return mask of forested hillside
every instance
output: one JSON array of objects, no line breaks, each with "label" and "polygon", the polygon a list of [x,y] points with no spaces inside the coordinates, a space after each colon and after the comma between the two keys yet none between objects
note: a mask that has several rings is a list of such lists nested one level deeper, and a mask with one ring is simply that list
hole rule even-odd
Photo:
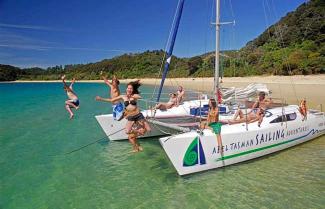
[{"label": "forested hillside", "polygon": [[[247,43],[247,45],[238,51],[228,51],[222,52],[221,61],[221,71],[224,76],[245,76],[267,74],[279,75],[310,74],[314,74],[325,73],[325,0],[312,0],[301,5],[294,11],[289,13],[278,22],[268,28],[259,36],[255,39]],[[66,74],[68,78],[75,77],[78,79],[100,79],[100,75],[110,76],[114,74],[121,78],[142,78],[157,77],[163,60],[164,54],[163,50],[157,50],[134,54],[126,54],[94,63],[50,67],[46,69],[37,68],[21,69],[7,65],[0,65],[0,81],[23,80],[54,80],[59,79],[61,74]],[[168,77],[204,77],[213,76],[215,54],[211,52],[203,55],[189,58],[178,58],[173,55],[171,66]]]}]

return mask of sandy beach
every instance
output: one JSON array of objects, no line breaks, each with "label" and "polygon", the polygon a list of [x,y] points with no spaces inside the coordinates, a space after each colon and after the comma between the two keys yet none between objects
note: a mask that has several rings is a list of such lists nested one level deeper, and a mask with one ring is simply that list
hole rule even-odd
[{"label": "sandy beach", "polygon": [[[245,87],[252,83],[262,83],[266,84],[268,88],[272,91],[272,97],[280,99],[290,104],[298,104],[301,99],[306,98],[310,108],[315,108],[320,109],[320,104],[324,105],[323,106],[323,111],[325,108],[325,75],[312,75],[308,76],[267,76],[245,77],[229,77],[223,78],[223,83],[221,83],[221,87]],[[168,79],[164,82],[166,86],[175,86],[175,90],[178,85],[182,85],[185,89],[189,89],[197,91],[211,91],[213,88],[213,78],[209,77],[210,78],[182,78]],[[154,85],[157,83],[159,85],[160,80],[152,79],[141,79],[143,84]],[[132,81],[131,80],[122,80],[125,82]]]},{"label": "sandy beach", "polygon": [[[281,98],[290,104],[297,104],[299,100],[306,98],[309,105],[309,107],[319,109],[321,103],[325,110],[325,75],[309,75],[307,76],[265,76],[243,77],[227,77],[223,78],[223,83],[221,83],[222,87],[244,87],[251,83],[264,83],[272,92],[272,98]],[[164,85],[177,88],[178,85],[182,85],[186,89],[190,89],[196,91],[202,91],[209,92],[213,87],[213,80],[212,76],[207,78],[178,78],[166,79],[165,84]],[[143,79],[139,78],[143,84],[150,85],[160,85],[160,79],[148,78]],[[61,82],[60,80],[48,81],[22,81],[14,81],[14,83],[41,82]],[[102,80],[83,80],[77,82],[92,83],[102,83]],[[125,79],[120,82],[122,83],[126,83],[137,79]]]}]

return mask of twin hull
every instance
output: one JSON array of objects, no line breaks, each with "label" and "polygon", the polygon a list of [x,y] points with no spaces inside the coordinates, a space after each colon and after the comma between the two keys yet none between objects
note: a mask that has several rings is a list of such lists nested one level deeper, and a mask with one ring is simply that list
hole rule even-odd
[{"label": "twin hull", "polygon": [[[120,122],[113,119],[113,114],[107,114],[105,115],[101,115],[95,116],[98,122],[110,140],[114,141],[119,140],[124,140],[128,139],[128,137],[124,130],[127,120],[123,118]],[[157,110],[155,117],[159,118],[160,117],[177,117],[186,116],[190,115],[190,111],[191,107],[199,107],[208,104],[208,100],[194,100],[192,101],[188,101],[178,107],[174,107],[165,111]],[[173,128],[170,128],[151,123],[150,124],[152,131],[148,133],[142,137],[152,137],[178,133],[180,131]],[[150,110],[144,110],[142,112],[144,116],[152,117],[154,113]]]},{"label": "twin hull", "polygon": [[[172,163],[176,169],[179,175],[184,175],[229,165],[263,156],[310,140],[324,134],[325,126],[325,118],[323,114],[318,116],[310,115],[307,121],[302,121],[300,116],[294,121],[264,125],[260,129],[256,123],[248,124],[246,129],[246,124],[226,125],[222,126],[221,136],[222,140],[222,148],[218,147],[216,135],[206,128],[202,133],[192,132],[186,133],[175,136],[165,137],[160,139],[161,144]],[[221,151],[223,149],[223,155]]]}]

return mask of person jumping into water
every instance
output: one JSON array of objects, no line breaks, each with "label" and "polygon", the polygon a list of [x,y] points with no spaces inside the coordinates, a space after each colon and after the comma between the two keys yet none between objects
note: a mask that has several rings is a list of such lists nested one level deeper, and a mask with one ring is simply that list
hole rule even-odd
[{"label": "person jumping into water", "polygon": [[65,101],[65,107],[67,111],[68,111],[70,115],[70,119],[71,119],[75,116],[74,115],[72,111],[71,108],[79,109],[79,100],[76,94],[73,90],[73,87],[72,87],[75,82],[75,78],[72,79],[70,86],[67,85],[65,81],[65,76],[64,74],[61,78],[63,83],[64,87],[63,87],[66,92],[69,99]]},{"label": "person jumping into water", "polygon": [[[119,80],[114,75],[111,82],[105,77],[103,75],[103,79],[106,84],[110,87],[110,95],[112,99],[117,97],[120,96],[119,84],[120,84]],[[120,120],[123,118],[123,114],[124,106],[122,102],[118,101],[114,102],[112,102],[112,108],[113,118],[116,120]]]},{"label": "person jumping into water", "polygon": [[124,112],[127,122],[125,127],[125,131],[128,136],[129,142],[132,144],[133,148],[132,152],[136,152],[143,151],[143,149],[137,141],[137,137],[143,135],[147,132],[150,132],[151,128],[143,115],[140,111],[137,105],[137,100],[141,98],[140,94],[138,90],[141,84],[140,84],[139,80],[128,83],[127,86],[126,93],[117,97],[111,99],[107,98],[103,98],[98,96],[97,95],[95,99],[98,101],[113,102],[119,101],[124,102],[125,108]]}]

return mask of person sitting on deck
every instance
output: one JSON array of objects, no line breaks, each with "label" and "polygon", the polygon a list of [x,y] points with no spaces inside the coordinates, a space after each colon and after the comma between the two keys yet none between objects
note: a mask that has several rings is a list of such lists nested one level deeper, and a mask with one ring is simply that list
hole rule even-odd
[{"label": "person sitting on deck", "polygon": [[209,110],[208,114],[207,121],[203,122],[203,123],[201,126],[201,128],[205,129],[206,128],[211,129],[217,136],[217,141],[219,148],[221,151],[222,153],[221,146],[222,148],[221,133],[221,128],[222,124],[223,123],[219,122],[219,111],[217,103],[215,99],[211,98],[210,100],[209,98]]},{"label": "person sitting on deck", "polygon": [[169,96],[170,94],[170,98],[168,102],[166,103],[160,103],[156,104],[155,109],[155,110],[157,109],[162,110],[166,110],[171,108],[177,105],[177,97],[176,93],[170,93]]},{"label": "person sitting on deck", "polygon": [[[265,112],[267,108],[272,102],[272,100],[270,99],[266,99],[265,96],[265,92],[260,92],[259,95],[258,99],[256,101],[253,105],[251,111],[246,114],[246,117],[244,114],[242,110],[240,109],[238,109],[233,118],[233,120],[229,120],[228,123],[231,124],[244,123],[242,122],[251,123],[258,121],[258,126],[260,127],[261,124],[265,115]],[[239,115],[239,119],[237,119],[238,117]]]},{"label": "person sitting on deck", "polygon": [[178,86],[177,95],[177,102],[176,106],[180,105],[183,101],[185,97],[185,92],[183,87],[182,86]]},{"label": "person sitting on deck", "polygon": [[306,101],[304,98],[300,103],[299,109],[298,109],[301,114],[303,117],[302,121],[306,120],[307,118],[307,108]]},{"label": "person sitting on deck", "polygon": [[72,79],[70,86],[67,85],[65,81],[65,76],[64,74],[61,78],[63,83],[64,87],[63,87],[66,92],[69,99],[65,101],[65,107],[67,111],[68,111],[70,115],[70,119],[71,119],[75,116],[74,115],[72,111],[71,108],[75,108],[77,110],[79,107],[79,100],[76,94],[73,90],[73,85],[75,82],[75,78]]}]

